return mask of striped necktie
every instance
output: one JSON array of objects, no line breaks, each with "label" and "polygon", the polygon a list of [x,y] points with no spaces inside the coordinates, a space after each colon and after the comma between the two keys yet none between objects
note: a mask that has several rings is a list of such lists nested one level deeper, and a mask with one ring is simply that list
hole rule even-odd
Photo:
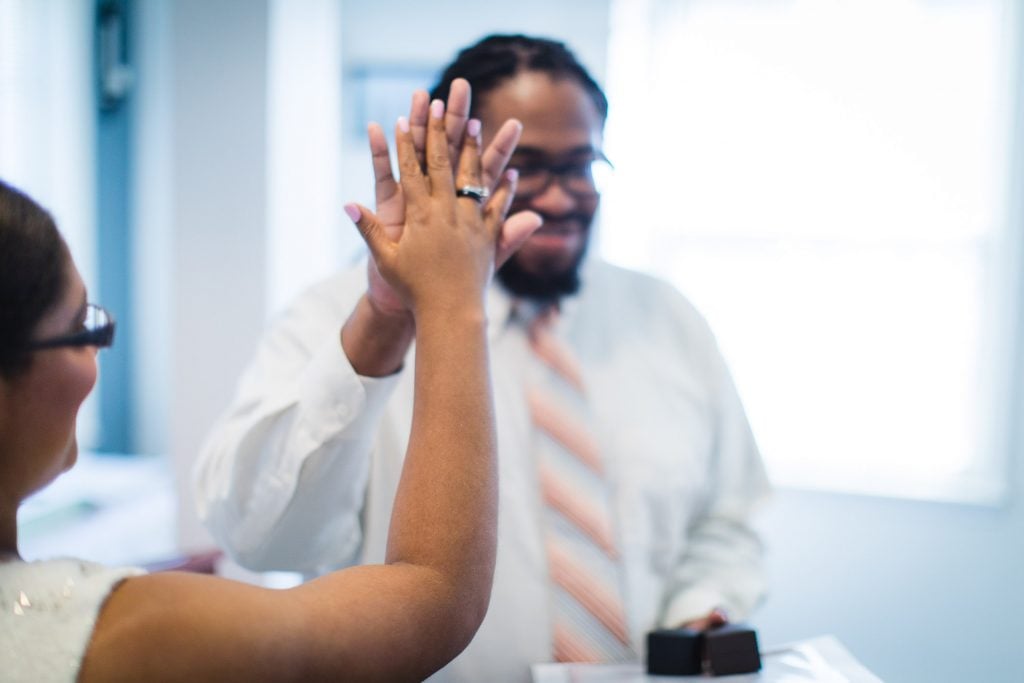
[{"label": "striped necktie", "polygon": [[553,307],[540,312],[529,325],[529,344],[539,362],[535,381],[527,388],[527,400],[536,438],[538,475],[544,507],[543,521],[552,599],[553,657],[557,662],[615,662],[636,660],[629,638],[622,595],[620,559],[612,522],[610,497],[604,464],[592,431],[582,375],[578,362],[569,347],[554,335],[559,312]]}]

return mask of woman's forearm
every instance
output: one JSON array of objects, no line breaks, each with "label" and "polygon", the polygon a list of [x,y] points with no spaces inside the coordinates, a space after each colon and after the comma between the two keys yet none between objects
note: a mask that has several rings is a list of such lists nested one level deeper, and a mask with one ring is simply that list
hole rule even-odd
[{"label": "woman's forearm", "polygon": [[496,441],[489,375],[485,314],[480,306],[456,311],[426,311],[417,316],[417,341],[414,414],[407,457],[392,516],[387,561],[415,563],[434,568],[478,602],[481,619],[486,606],[493,572],[497,507]]}]

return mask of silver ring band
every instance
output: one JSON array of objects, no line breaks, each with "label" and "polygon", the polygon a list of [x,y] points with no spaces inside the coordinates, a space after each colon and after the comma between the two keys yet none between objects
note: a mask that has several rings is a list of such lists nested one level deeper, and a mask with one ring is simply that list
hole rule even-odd
[{"label": "silver ring band", "polygon": [[466,197],[471,198],[478,202],[481,202],[490,196],[490,192],[488,188],[483,186],[465,185],[464,186],[457,188],[455,193],[457,197]]}]

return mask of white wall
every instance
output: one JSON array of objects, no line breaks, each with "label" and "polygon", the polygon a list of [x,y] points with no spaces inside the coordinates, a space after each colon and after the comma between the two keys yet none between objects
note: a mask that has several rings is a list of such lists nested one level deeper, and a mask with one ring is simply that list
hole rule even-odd
[{"label": "white wall", "polygon": [[[1007,682],[1024,680],[1024,666],[1019,657],[1019,639],[1024,630],[1024,602],[1020,577],[1024,575],[1024,511],[1016,503],[1003,510],[790,491],[782,491],[763,522],[770,550],[769,565],[772,596],[753,620],[764,643],[775,644],[820,633],[834,633],[867,665],[886,681],[914,682],[963,681]],[[1015,467],[1013,489],[1020,491],[1020,471]]]},{"label": "white wall", "polygon": [[336,0],[270,0],[267,103],[267,131],[269,146],[267,198],[269,219],[267,252],[268,260],[267,307],[271,314],[287,305],[300,291],[336,271],[343,246],[354,230],[342,209],[346,199],[341,178],[342,91],[339,86],[342,61],[342,4]]},{"label": "white wall", "polygon": [[141,175],[137,223],[140,235],[136,276],[140,293],[154,297],[140,302],[142,355],[136,373],[145,388],[137,394],[143,402],[154,393],[164,397],[140,411],[151,432],[160,430],[153,423],[166,424],[165,445],[173,459],[182,501],[178,514],[179,536],[185,549],[207,545],[206,535],[196,520],[188,485],[191,463],[208,428],[226,403],[264,322],[266,270],[265,261],[267,146],[266,141],[267,3],[247,0],[179,0],[171,4],[152,0],[140,5],[140,98],[149,97],[140,107],[139,133],[136,140]]},{"label": "white wall", "polygon": [[490,33],[527,33],[566,41],[599,82],[604,78],[609,15],[609,0],[522,0],[513,7],[469,6],[458,0],[434,0],[428,3],[403,0],[383,0],[364,2],[350,0],[344,3],[343,46],[346,64],[402,65],[419,63],[431,66],[443,66],[454,58],[457,51]]}]

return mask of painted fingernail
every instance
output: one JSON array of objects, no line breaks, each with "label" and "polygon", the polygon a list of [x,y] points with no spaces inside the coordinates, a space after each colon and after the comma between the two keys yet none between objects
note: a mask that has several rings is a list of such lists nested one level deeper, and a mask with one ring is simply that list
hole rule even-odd
[{"label": "painted fingernail", "polygon": [[480,120],[473,118],[475,119],[470,119],[467,123],[467,131],[468,135],[475,138],[479,135],[481,128],[481,124]]},{"label": "painted fingernail", "polygon": [[444,111],[444,103],[440,99],[436,99],[431,102],[430,107],[430,113],[432,118],[439,119],[443,117]]},{"label": "painted fingernail", "polygon": [[359,208],[354,204],[348,204],[343,207],[345,212],[353,222],[358,223],[361,217],[361,212]]},{"label": "painted fingernail", "polygon": [[517,169],[508,169],[505,174],[508,181],[514,183],[517,181],[519,173]]},{"label": "painted fingernail", "polygon": [[404,133],[408,133],[410,128],[408,119],[403,116],[399,116],[397,120],[397,124],[400,130]]}]

